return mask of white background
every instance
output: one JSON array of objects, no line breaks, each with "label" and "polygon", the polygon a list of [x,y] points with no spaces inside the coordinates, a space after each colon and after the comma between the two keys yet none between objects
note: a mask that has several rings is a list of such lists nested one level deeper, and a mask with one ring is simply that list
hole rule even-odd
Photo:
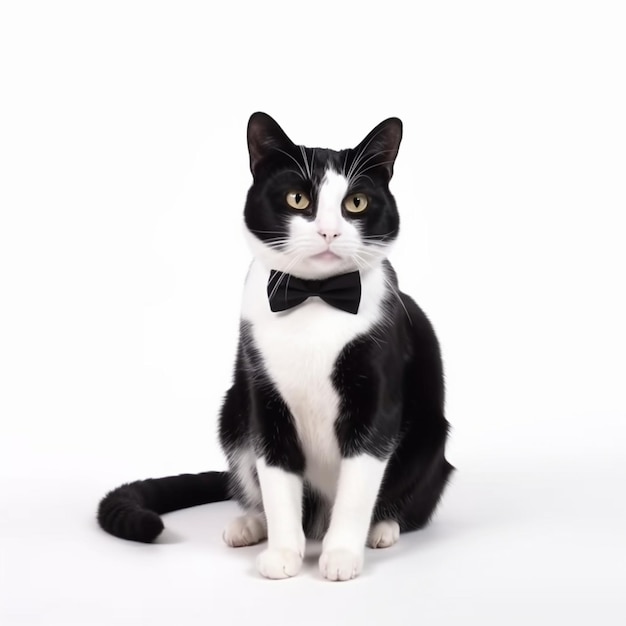
[{"label": "white background", "polygon": [[[3,625],[244,624],[488,624],[625,623],[625,368],[626,30],[623,2],[578,2],[277,2],[4,2],[0,9],[0,620]],[[459,468],[432,525],[386,551],[368,551],[364,576],[345,585],[322,582],[314,563],[320,547],[313,545],[301,576],[283,583],[261,580],[252,566],[259,547],[231,551],[221,543],[221,528],[238,509],[230,502],[169,514],[162,543],[146,546],[113,539],[96,528],[96,504],[106,490],[131,479],[225,467],[215,434],[221,396],[229,384],[237,336],[240,291],[250,257],[242,239],[241,212],[250,180],[245,140],[247,118],[255,109],[271,113],[297,143],[338,148],[353,146],[379,121],[394,114],[404,120],[405,133],[392,185],[402,216],[402,235],[392,258],[404,290],[414,296],[432,319],[441,340],[447,374],[448,416],[453,426],[448,457]]]}]

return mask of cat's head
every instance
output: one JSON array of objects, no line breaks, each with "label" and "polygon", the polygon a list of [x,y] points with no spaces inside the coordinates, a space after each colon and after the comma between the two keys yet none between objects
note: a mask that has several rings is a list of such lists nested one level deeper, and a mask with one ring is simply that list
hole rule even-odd
[{"label": "cat's head", "polygon": [[248,144],[253,183],[248,193],[244,216],[250,245],[254,254],[266,267],[308,279],[319,279],[356,270],[365,271],[381,262],[398,233],[399,219],[395,201],[388,187],[402,135],[402,122],[396,118],[387,119],[373,129],[355,148],[338,151],[300,146],[293,143],[275,121],[266,114],[258,112],[251,116],[248,126]]}]

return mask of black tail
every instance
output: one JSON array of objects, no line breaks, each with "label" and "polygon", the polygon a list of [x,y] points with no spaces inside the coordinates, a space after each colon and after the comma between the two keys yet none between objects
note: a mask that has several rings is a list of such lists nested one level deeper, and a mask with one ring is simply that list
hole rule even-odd
[{"label": "black tail", "polygon": [[108,493],[99,504],[97,518],[100,525],[105,531],[120,538],[148,543],[154,541],[165,527],[159,515],[165,513],[207,503],[223,501],[231,498],[229,491],[229,473],[213,471],[196,474],[185,474],[163,478],[142,480],[122,485]]}]

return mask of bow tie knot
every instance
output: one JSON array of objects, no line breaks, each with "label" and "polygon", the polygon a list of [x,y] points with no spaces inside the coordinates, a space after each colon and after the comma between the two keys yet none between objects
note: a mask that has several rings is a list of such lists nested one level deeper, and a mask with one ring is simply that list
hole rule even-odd
[{"label": "bow tie knot", "polygon": [[331,277],[321,280],[304,280],[276,270],[271,270],[267,288],[268,297],[271,310],[275,312],[284,311],[299,305],[311,297],[317,296],[333,307],[354,314],[358,312],[361,295],[361,286],[360,275],[358,271]]}]

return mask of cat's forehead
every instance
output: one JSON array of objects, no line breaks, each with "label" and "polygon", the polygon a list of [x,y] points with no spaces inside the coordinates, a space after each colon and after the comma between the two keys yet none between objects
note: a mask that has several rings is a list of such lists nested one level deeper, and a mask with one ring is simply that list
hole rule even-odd
[{"label": "cat's forehead", "polygon": [[325,177],[328,171],[340,173],[344,171],[348,155],[348,150],[339,151],[326,148],[314,148],[303,146],[296,146],[297,150],[300,154],[305,177],[312,181],[315,185],[321,184]]},{"label": "cat's forehead", "polygon": [[329,182],[329,178],[339,176],[347,187],[351,186],[353,179],[351,175],[355,158],[355,150],[351,149],[337,150],[299,145],[294,145],[291,152],[281,151],[280,158],[275,161],[275,180],[290,178],[295,182],[294,178],[305,182],[309,186],[318,191]]}]

